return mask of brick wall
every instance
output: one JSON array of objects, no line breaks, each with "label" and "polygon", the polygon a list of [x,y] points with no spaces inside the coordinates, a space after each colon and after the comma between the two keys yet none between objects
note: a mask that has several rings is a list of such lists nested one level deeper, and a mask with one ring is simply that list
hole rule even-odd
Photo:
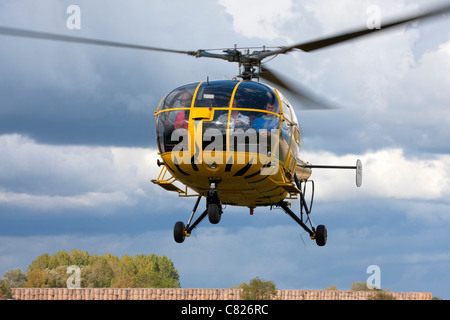
[{"label": "brick wall", "polygon": [[[240,300],[241,289],[174,289],[138,288],[115,289],[85,288],[78,289],[56,288],[13,288],[12,292],[14,299],[19,300]],[[365,291],[334,291],[312,290],[278,290],[278,294],[277,298],[283,300],[367,300],[372,293]],[[390,293],[398,300],[432,300],[432,293],[395,293]]]}]

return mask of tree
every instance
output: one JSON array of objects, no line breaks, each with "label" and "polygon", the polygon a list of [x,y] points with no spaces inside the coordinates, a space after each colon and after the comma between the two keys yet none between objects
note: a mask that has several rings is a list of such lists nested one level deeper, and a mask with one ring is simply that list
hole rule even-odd
[{"label": "tree", "polygon": [[120,259],[119,263],[115,271],[114,277],[111,282],[111,287],[117,288],[136,287],[134,276],[137,272],[137,269],[135,265],[132,257],[128,255],[123,255]]},{"label": "tree", "polygon": [[4,277],[9,287],[14,288],[19,288],[24,287],[26,280],[26,276],[22,271],[22,270],[18,268],[16,269],[10,270],[4,273]]},{"label": "tree", "polygon": [[6,271],[4,274],[4,279],[0,279],[0,300],[8,299],[12,298],[12,295],[11,288],[17,288],[24,287],[25,285],[26,278],[25,274],[22,273],[21,269],[12,269],[14,270]]},{"label": "tree", "polygon": [[329,287],[324,290],[326,291],[338,291],[338,288],[336,286],[332,285],[330,286]]},{"label": "tree", "polygon": [[12,298],[12,294],[11,289],[8,284],[6,280],[7,279],[0,279],[0,300],[4,300]]},{"label": "tree", "polygon": [[73,250],[69,252],[63,250],[52,255],[44,254],[36,258],[29,267],[26,274],[27,280],[25,285],[28,287],[66,287],[68,278],[71,274],[67,274],[67,268],[72,265],[79,266],[81,273],[81,287],[88,287],[104,288],[115,287],[126,287],[135,288],[139,287],[172,288],[176,288],[180,287],[180,282],[178,272],[175,268],[171,260],[165,256],[149,255],[137,255],[133,257],[125,255],[120,258],[109,253],[99,256],[95,255],[90,255],[85,251],[77,250]]},{"label": "tree", "polygon": [[160,286],[167,288],[175,288],[180,287],[180,281],[178,273],[172,261],[164,255],[158,258],[157,256],[157,261],[159,273],[158,281]]},{"label": "tree", "polygon": [[396,299],[389,291],[389,289],[385,290],[379,289],[370,289],[368,288],[366,283],[364,282],[353,282],[351,286],[351,290],[354,291],[372,291],[373,293],[369,296],[368,300],[396,300]]},{"label": "tree", "polygon": [[354,291],[368,291],[372,290],[368,288],[366,282],[362,282],[356,281],[358,282],[353,282],[351,285],[351,290]]},{"label": "tree", "polygon": [[242,290],[241,298],[244,300],[271,300],[275,298],[277,294],[277,290],[274,282],[270,281],[266,281],[257,277],[250,280],[250,284],[242,283],[238,286],[243,289]]},{"label": "tree", "polygon": [[50,267],[50,264],[51,256],[47,253],[37,257],[30,265],[27,270],[27,274],[28,272],[32,272],[34,270],[41,270],[46,269]]},{"label": "tree", "polygon": [[374,289],[373,292],[368,299],[369,300],[396,300],[396,299],[389,291],[389,290]]},{"label": "tree", "polygon": [[92,265],[93,261],[97,258],[97,255],[90,256],[88,252],[87,251],[77,250],[71,250],[69,253],[69,260],[71,265],[83,266]]},{"label": "tree", "polygon": [[63,250],[56,253],[50,258],[49,267],[50,269],[54,269],[60,266],[67,266],[72,265],[71,260],[71,256],[64,250]]},{"label": "tree", "polygon": [[90,268],[89,276],[86,280],[87,287],[102,288],[107,288],[111,287],[111,283],[118,265],[119,261],[117,257],[108,253],[104,255],[97,258]]}]

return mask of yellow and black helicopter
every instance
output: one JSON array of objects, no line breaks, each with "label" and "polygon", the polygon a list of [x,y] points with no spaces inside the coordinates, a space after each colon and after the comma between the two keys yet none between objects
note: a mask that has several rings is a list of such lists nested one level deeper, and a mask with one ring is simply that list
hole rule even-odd
[{"label": "yellow and black helicopter", "polygon": [[[155,112],[157,144],[159,155],[163,161],[158,159],[157,165],[162,167],[159,176],[151,181],[167,190],[176,192],[181,196],[198,196],[187,224],[181,221],[175,223],[173,239],[180,244],[207,215],[213,225],[220,221],[224,205],[249,207],[251,215],[255,207],[276,206],[281,208],[306,231],[319,246],[325,246],[327,239],[327,230],[324,225],[313,226],[310,216],[314,195],[314,182],[309,179],[313,168],[350,169],[356,170],[356,186],[362,186],[362,164],[358,159],[355,166],[338,166],[312,165],[301,160],[299,153],[301,135],[298,122],[293,107],[280,90],[286,90],[304,102],[303,106],[330,108],[328,104],[321,101],[304,89],[294,88],[261,62],[267,58],[291,52],[295,50],[309,52],[337,44],[420,19],[430,18],[450,11],[450,4],[420,14],[394,20],[383,24],[380,29],[363,28],[321,39],[288,46],[253,48],[238,48],[222,49],[220,53],[210,50],[184,51],[68,36],[6,27],[0,27],[0,34],[15,36],[98,45],[184,54],[200,58],[220,59],[239,64],[239,75],[231,80],[205,81],[179,86],[161,100]],[[206,197],[206,207],[202,214],[192,223],[194,216],[202,197]],[[290,209],[288,199],[300,199],[300,212],[298,216]],[[260,78],[267,80],[275,86],[259,83]],[[306,200],[306,188],[309,184],[310,198]],[[193,195],[188,193],[188,188],[194,191]],[[183,183],[181,189],[175,182]]]}]

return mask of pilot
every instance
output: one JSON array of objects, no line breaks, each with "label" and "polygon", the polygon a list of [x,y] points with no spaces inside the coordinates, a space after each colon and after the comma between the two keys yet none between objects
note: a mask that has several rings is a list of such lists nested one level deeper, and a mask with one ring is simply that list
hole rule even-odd
[{"label": "pilot", "polygon": [[[238,110],[233,109],[231,110],[230,123],[230,129],[240,128],[245,129],[247,129],[250,125],[250,119],[249,117],[244,115]],[[228,114],[226,113],[222,115],[218,118],[219,123],[220,122],[226,124],[228,120]],[[236,108],[237,106],[237,100],[235,99],[234,98],[232,108]]]},{"label": "pilot", "polygon": [[[278,128],[279,122],[279,117],[272,113],[265,113],[264,115],[254,120],[252,126],[255,130],[260,131],[258,130],[266,129],[270,134],[270,130],[273,129]],[[268,101],[265,108],[267,110],[265,111],[276,112],[276,107],[274,104],[274,97]]]},{"label": "pilot", "polygon": [[[175,119],[174,124],[175,129],[181,129],[179,128],[188,129],[189,112],[188,110],[182,110],[177,114]],[[189,108],[191,103],[192,97],[188,92],[186,92],[182,94],[180,102],[181,107]]]}]

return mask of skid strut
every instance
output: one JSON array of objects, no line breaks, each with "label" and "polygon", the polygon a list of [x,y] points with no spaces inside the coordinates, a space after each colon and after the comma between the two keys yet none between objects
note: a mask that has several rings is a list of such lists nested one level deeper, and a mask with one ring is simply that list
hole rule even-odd
[{"label": "skid strut", "polygon": [[279,206],[294,220],[306,231],[307,231],[312,239],[314,239],[315,231],[310,229],[295,213],[288,207],[288,203],[285,201],[283,201],[279,203]]},{"label": "skid strut", "polygon": [[191,222],[192,222],[193,218],[198,206],[202,196],[198,196],[192,212],[188,221],[185,232],[186,234],[186,236],[190,236],[191,231],[195,228],[198,223],[207,215],[203,216],[204,213],[196,220],[192,226],[190,226]]},{"label": "skid strut", "polygon": [[[311,180],[312,186],[312,191],[311,200],[308,207],[308,205],[305,199],[305,195],[306,185],[302,192],[301,184],[298,179],[296,175],[294,175],[294,179],[297,186],[300,191],[300,217],[295,214],[288,206],[288,201],[282,201],[277,205],[280,207],[309,234],[311,239],[316,240],[317,245],[322,246],[326,245],[327,235],[327,231],[324,225],[318,225],[316,229],[312,224],[310,217],[311,209],[313,201],[314,193],[314,184]],[[306,221],[304,221],[303,216],[304,211],[307,217]],[[305,223],[309,221],[310,227]]]},{"label": "skid strut", "polygon": [[212,180],[206,198],[206,208],[202,214],[191,224],[199,204],[202,197],[203,196],[199,195],[192,211],[190,217],[186,226],[182,221],[178,221],[175,225],[174,230],[174,238],[176,242],[181,243],[185,240],[185,237],[189,237],[193,229],[207,216],[208,216],[211,223],[215,224],[219,222],[222,214],[222,205],[219,197],[217,191],[217,183],[220,181]]}]

